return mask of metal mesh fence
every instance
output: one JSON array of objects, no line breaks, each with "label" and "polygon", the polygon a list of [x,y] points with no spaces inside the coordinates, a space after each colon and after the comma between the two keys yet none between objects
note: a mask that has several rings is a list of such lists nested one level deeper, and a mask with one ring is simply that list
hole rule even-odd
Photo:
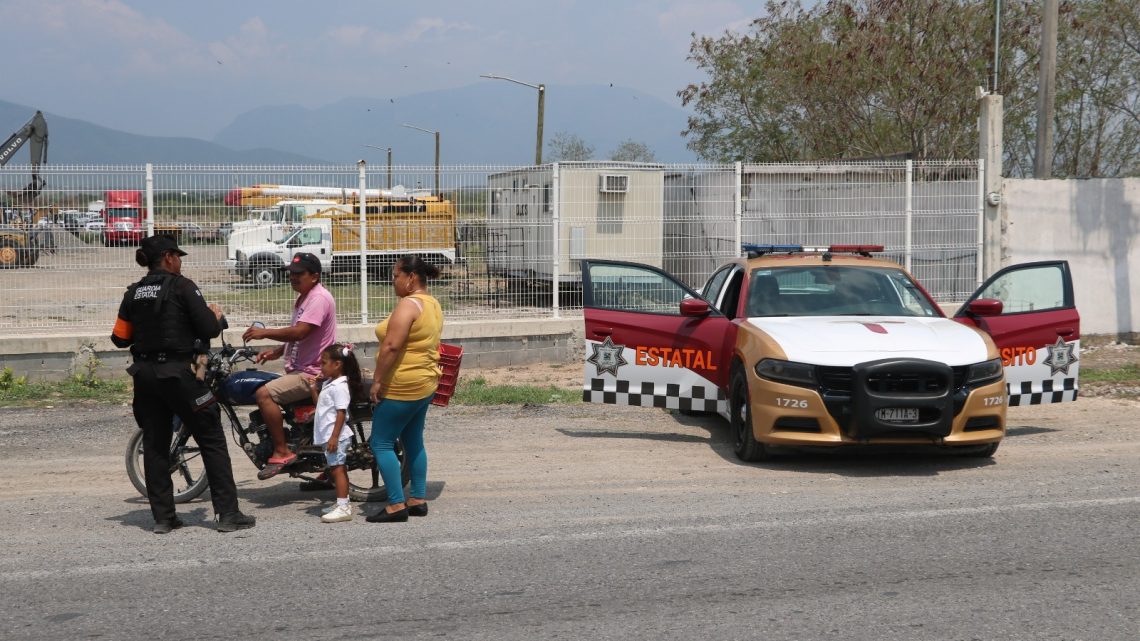
[{"label": "metal mesh fence", "polygon": [[273,326],[287,323],[295,296],[281,269],[295,251],[320,255],[342,324],[375,323],[394,306],[389,269],[399,255],[416,254],[440,264],[442,275],[432,288],[450,319],[549,317],[577,313],[581,306],[579,258],[624,259],[663,268],[697,287],[726,259],[739,255],[741,242],[818,244],[861,243],[886,245],[888,256],[909,266],[938,300],[960,300],[974,289],[979,273],[979,182],[977,162],[810,163],[781,165],[669,165],[645,163],[593,162],[519,166],[49,166],[38,169],[47,187],[33,200],[18,192],[27,182],[32,168],[13,164],[0,169],[0,204],[4,205],[0,241],[0,336],[39,333],[108,334],[125,287],[143,274],[133,257],[140,238],[155,233],[174,233],[188,252],[183,271],[201,287],[207,299],[222,306],[234,327],[260,320]]}]

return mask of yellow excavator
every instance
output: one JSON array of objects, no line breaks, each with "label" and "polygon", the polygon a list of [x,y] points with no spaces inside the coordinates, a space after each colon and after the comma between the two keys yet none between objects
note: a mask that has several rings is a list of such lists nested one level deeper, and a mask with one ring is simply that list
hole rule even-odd
[{"label": "yellow excavator", "polygon": [[31,120],[9,137],[0,147],[0,167],[4,166],[18,150],[30,143],[32,174],[32,181],[23,189],[7,192],[9,204],[1,211],[3,218],[0,222],[0,269],[34,265],[39,255],[38,233],[28,229],[28,223],[23,221],[19,213],[24,208],[29,208],[45,186],[45,182],[39,175],[39,167],[47,161],[48,133],[46,122],[41,111],[37,111]]}]

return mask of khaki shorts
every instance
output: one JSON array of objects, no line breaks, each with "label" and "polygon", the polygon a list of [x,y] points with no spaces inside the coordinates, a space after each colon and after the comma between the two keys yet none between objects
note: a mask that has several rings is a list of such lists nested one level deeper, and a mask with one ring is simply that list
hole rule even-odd
[{"label": "khaki shorts", "polygon": [[286,374],[263,385],[273,401],[280,405],[293,403],[307,399],[311,400],[311,389],[308,379],[303,373],[294,373]]}]

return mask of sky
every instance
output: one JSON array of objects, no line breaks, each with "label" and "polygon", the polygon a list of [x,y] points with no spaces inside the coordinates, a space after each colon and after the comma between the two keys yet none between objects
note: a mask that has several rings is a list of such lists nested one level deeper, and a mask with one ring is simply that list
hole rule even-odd
[{"label": "sky", "polygon": [[686,57],[693,34],[717,36],[727,30],[744,31],[762,3],[724,0],[419,0],[309,0],[0,0],[0,20],[5,38],[0,64],[0,99],[135,134],[211,138],[238,115],[260,106],[296,104],[313,109],[349,97],[387,98],[478,83],[500,83],[505,96],[514,91],[520,100],[536,100],[535,90],[502,81],[481,79],[480,74],[499,74],[534,84],[609,84],[637,89],[680,107],[676,92],[703,77]]}]

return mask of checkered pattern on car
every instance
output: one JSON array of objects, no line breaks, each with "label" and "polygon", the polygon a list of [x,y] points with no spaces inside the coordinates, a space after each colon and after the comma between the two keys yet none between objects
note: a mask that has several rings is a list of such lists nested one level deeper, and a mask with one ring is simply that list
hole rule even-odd
[{"label": "checkered pattern on car", "polygon": [[605,379],[593,378],[589,382],[589,389],[583,390],[583,400],[587,402],[696,411],[716,412],[720,403],[726,403],[726,398],[723,392],[714,386],[693,386],[684,388],[678,384],[668,384],[645,382],[639,383],[633,391],[628,380],[617,380],[613,391],[605,391]]},{"label": "checkered pattern on car", "polygon": [[1051,378],[1040,382],[1040,391],[1033,392],[1034,382],[1021,382],[1016,388],[1011,384],[1007,384],[1008,406],[1017,406],[1043,404],[1047,402],[1056,403],[1075,400],[1078,393],[1076,378],[1067,378],[1062,380],[1059,387]]}]

